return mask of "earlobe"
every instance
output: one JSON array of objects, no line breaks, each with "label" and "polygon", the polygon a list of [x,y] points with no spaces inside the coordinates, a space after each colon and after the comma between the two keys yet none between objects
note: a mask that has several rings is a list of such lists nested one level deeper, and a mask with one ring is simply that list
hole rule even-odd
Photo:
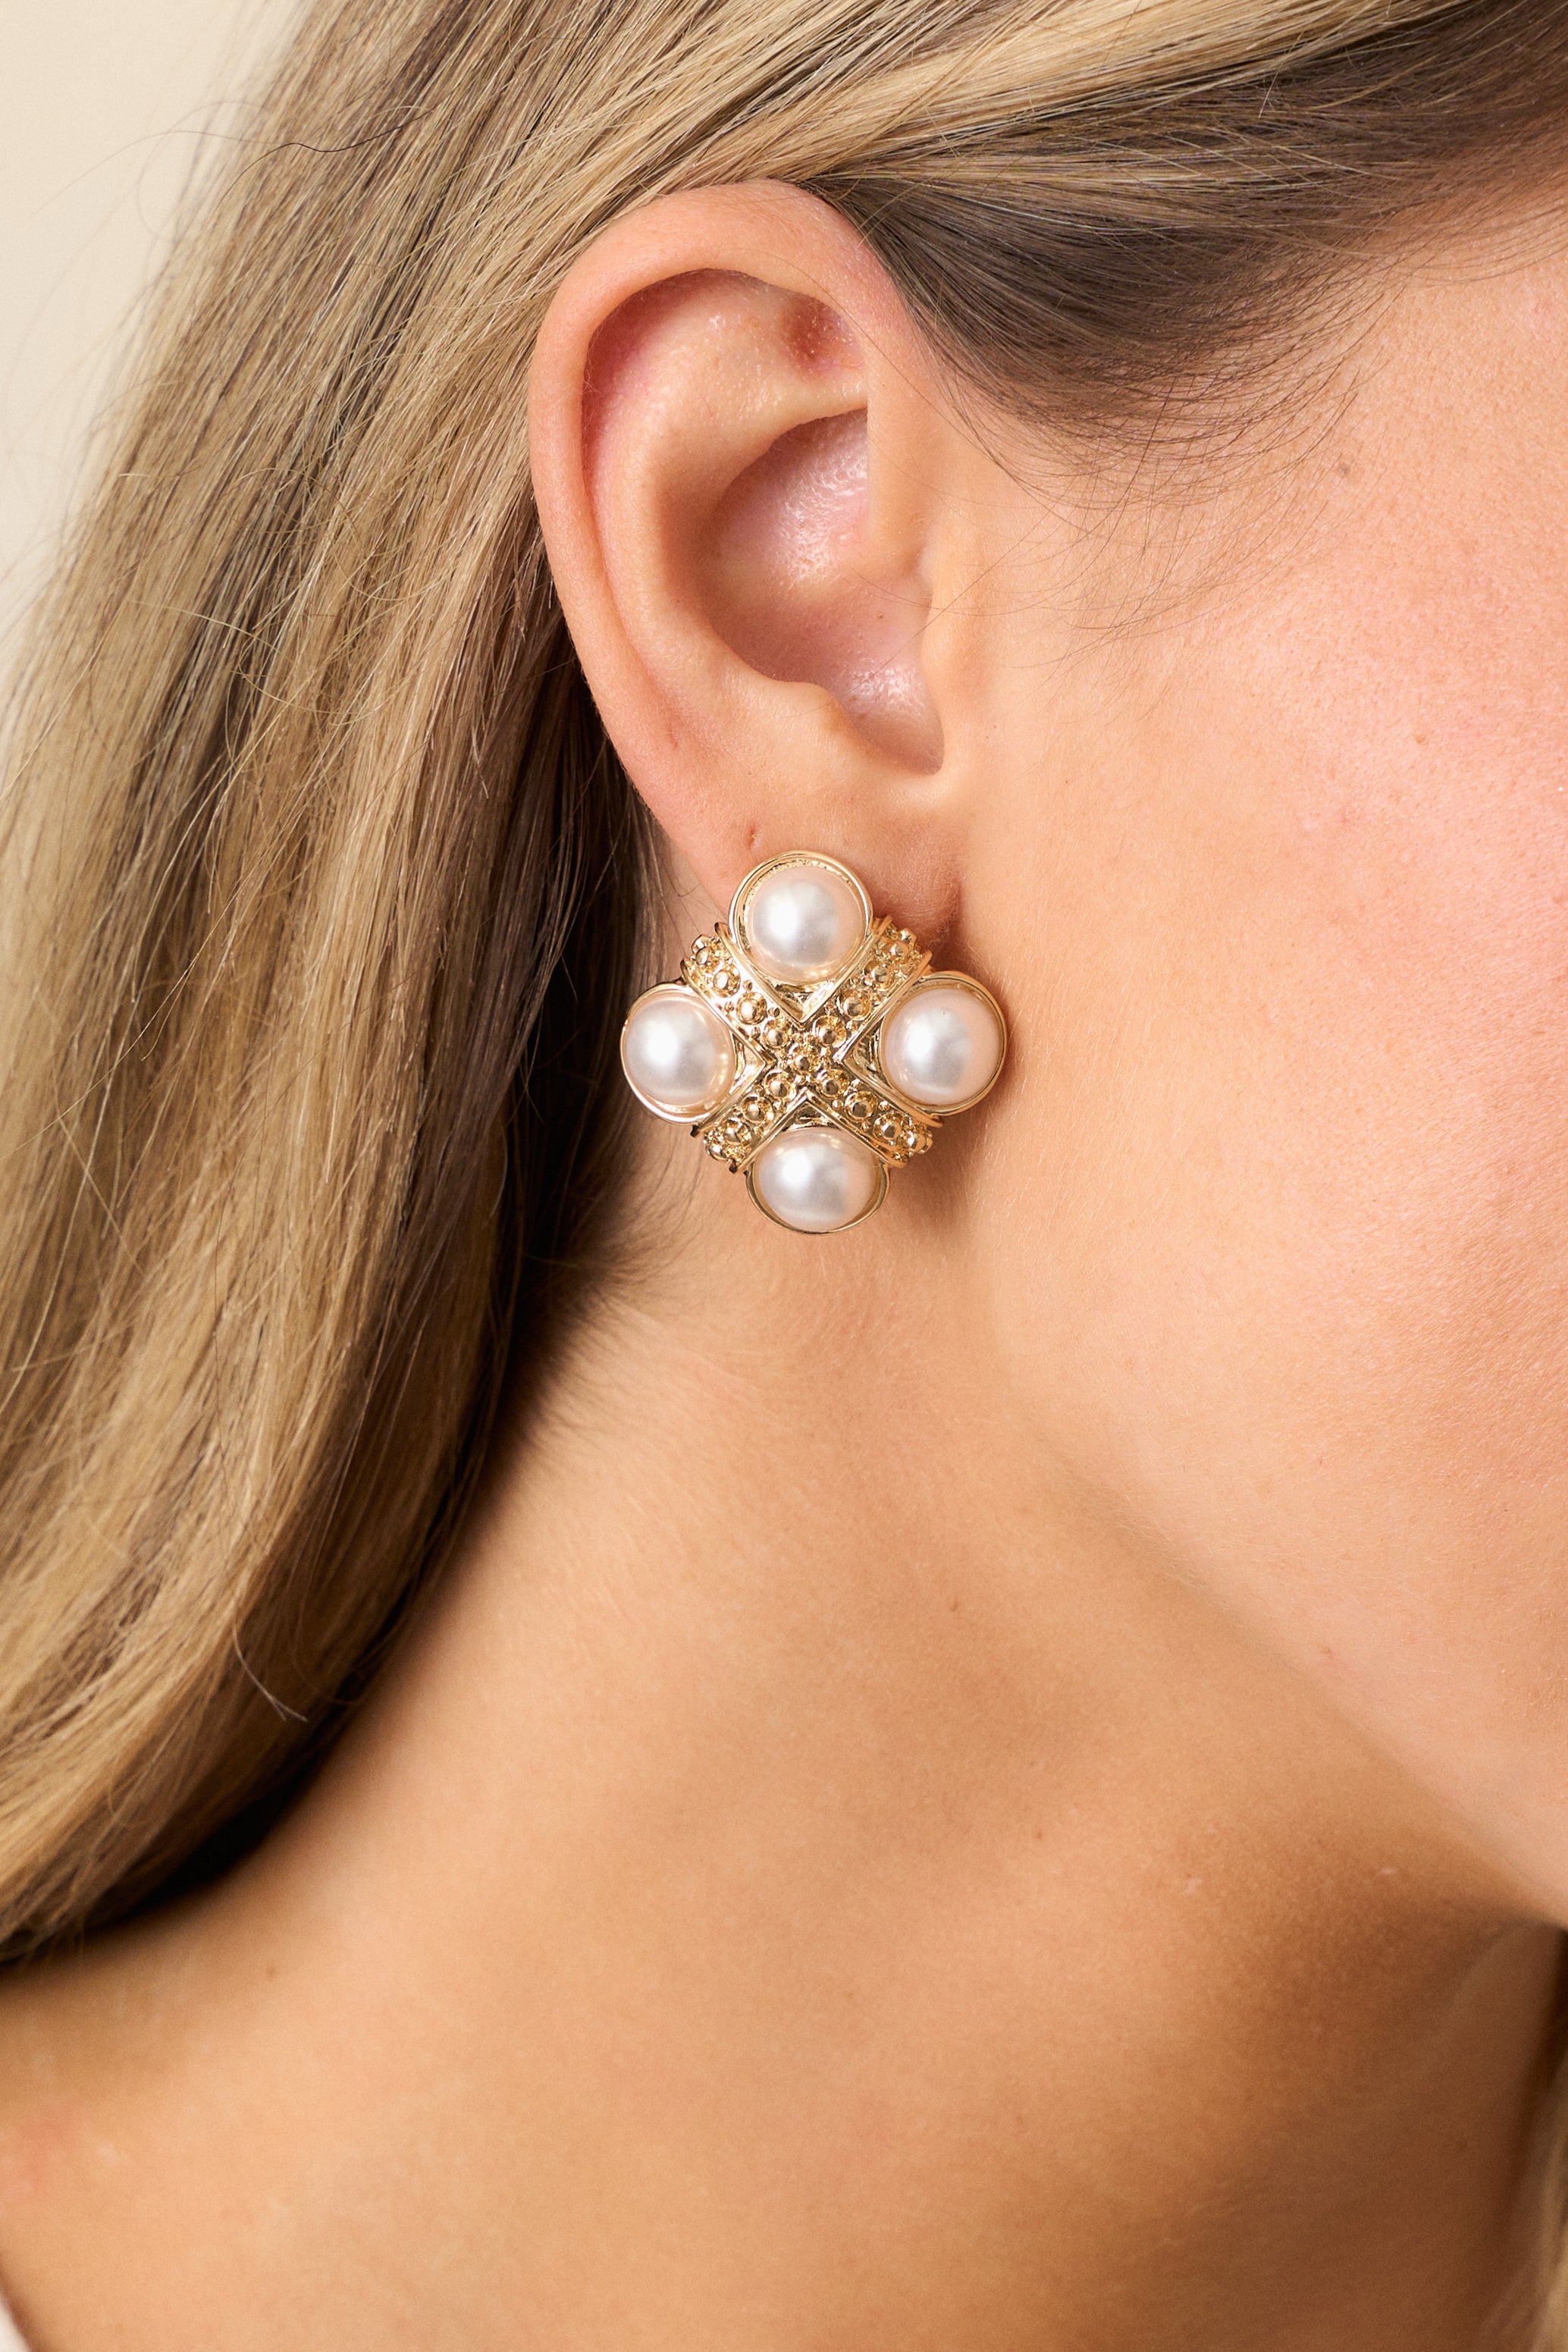
[{"label": "earlobe", "polygon": [[757,191],[670,199],[681,235],[659,235],[659,219],[622,224],[627,252],[590,257],[583,285],[567,284],[540,343],[532,405],[535,479],[548,548],[579,655],[611,736],[658,822],[721,905],[757,855],[806,840],[850,856],[908,918],[939,929],[953,895],[950,862],[932,831],[944,726],[922,662],[936,507],[928,450],[937,407],[910,384],[920,362],[888,344],[909,330],[888,288],[880,318],[852,233],[815,201],[782,191],[795,250],[784,249],[775,212],[756,215]]}]

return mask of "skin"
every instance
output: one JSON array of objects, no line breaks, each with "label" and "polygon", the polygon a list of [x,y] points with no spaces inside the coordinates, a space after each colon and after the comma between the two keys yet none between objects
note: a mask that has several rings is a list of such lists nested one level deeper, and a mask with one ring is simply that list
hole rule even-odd
[{"label": "skin", "polygon": [[855,1234],[816,1243],[780,1234],[677,1131],[647,1123],[626,1190],[624,1262],[496,1458],[483,1513],[418,1634],[301,1809],[223,1886],[0,1997],[0,2268],[38,2352],[1471,2352],[1519,2344],[1532,2220],[1531,2159],[1568,1895],[1565,1329],[1568,478],[1556,393],[1568,360],[1568,268],[1549,241],[1489,255],[1457,238],[1389,259],[1331,377],[1200,461],[1027,430],[952,396],[870,257],[810,199],[763,188],[669,198],[610,231],[561,289],[533,372],[532,464],[559,589],[602,713],[671,847],[670,961],[761,855],[806,845],[846,856],[884,908],[995,991],[1013,1025],[1006,1076]]}]

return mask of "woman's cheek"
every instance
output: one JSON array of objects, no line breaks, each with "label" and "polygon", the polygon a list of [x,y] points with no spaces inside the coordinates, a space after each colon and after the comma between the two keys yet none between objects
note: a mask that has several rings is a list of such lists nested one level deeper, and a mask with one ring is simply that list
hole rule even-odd
[{"label": "woman's cheek", "polygon": [[1155,697],[1131,769],[1038,786],[1076,794],[1037,887],[1054,919],[1013,1003],[1019,1074],[994,1114],[994,1300],[1009,1361],[1043,1439],[1119,1530],[1236,1609],[1316,1675],[1450,1800],[1481,1811],[1568,1896],[1550,1799],[1568,1759],[1551,1697],[1568,1636],[1568,736],[1559,693],[1520,690],[1568,631],[1563,567],[1534,578],[1529,646],[1493,623],[1464,632],[1468,585],[1401,582],[1369,543],[1332,578],[1291,584],[1289,633],[1266,600],[1194,648],[1178,692]]}]

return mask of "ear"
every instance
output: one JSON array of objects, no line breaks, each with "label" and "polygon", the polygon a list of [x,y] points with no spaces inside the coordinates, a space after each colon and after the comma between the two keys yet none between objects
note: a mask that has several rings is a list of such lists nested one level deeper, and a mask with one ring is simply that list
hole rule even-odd
[{"label": "ear", "polygon": [[719,906],[761,857],[793,847],[827,850],[860,872],[877,903],[931,938],[943,929],[956,897],[968,721],[956,683],[963,669],[934,644],[933,598],[950,597],[961,478],[977,454],[945,404],[929,358],[881,267],[831,208],[795,190],[726,187],[662,199],[611,229],[574,268],[549,310],[531,374],[530,434],[537,500],[554,579],[580,659],[611,739],[658,824]]}]

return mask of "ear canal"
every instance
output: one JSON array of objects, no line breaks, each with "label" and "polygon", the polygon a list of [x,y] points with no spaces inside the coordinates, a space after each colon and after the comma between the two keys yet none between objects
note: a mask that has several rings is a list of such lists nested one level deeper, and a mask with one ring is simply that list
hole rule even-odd
[{"label": "ear canal", "polygon": [[929,604],[919,583],[880,580],[872,566],[868,541],[869,457],[864,409],[805,424],[784,433],[737,479],[717,507],[710,536],[706,583],[712,625],[740,658],[769,678],[818,685],[830,693],[879,753],[919,773],[934,773],[942,757],[942,730],[921,666],[920,648]]}]

